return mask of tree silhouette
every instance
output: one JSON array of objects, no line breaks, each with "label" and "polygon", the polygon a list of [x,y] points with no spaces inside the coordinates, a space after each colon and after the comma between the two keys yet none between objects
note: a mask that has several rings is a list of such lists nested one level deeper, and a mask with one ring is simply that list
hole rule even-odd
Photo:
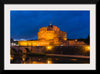
[{"label": "tree silhouette", "polygon": [[90,43],[90,39],[89,34],[88,36],[84,41],[85,43],[89,45]]},{"label": "tree silhouette", "polygon": [[10,41],[11,43],[14,42],[13,38],[11,38]]}]

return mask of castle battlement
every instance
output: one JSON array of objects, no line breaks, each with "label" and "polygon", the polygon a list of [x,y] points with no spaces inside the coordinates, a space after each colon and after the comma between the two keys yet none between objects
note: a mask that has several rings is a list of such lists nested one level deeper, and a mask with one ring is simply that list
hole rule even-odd
[{"label": "castle battlement", "polygon": [[67,33],[63,31],[59,31],[61,30],[56,26],[54,25],[50,25],[46,27],[42,27],[39,29],[38,36],[38,40],[28,41],[18,41],[19,46],[50,46],[48,45],[57,46],[62,46],[75,45],[84,45],[85,43],[81,41],[82,42],[76,41],[70,41],[72,40],[67,41]]}]

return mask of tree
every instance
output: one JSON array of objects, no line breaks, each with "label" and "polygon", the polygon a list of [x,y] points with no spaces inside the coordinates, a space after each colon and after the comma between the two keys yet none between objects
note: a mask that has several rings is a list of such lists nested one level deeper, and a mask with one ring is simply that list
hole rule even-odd
[{"label": "tree", "polygon": [[84,42],[88,44],[90,44],[90,39],[89,34],[88,36],[85,40]]},{"label": "tree", "polygon": [[10,41],[11,43],[14,42],[13,38],[11,38]]}]

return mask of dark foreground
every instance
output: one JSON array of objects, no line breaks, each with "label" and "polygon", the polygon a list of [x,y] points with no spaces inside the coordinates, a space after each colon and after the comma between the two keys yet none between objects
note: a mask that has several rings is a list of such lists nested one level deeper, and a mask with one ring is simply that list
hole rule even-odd
[{"label": "dark foreground", "polygon": [[67,57],[61,56],[53,56],[41,54],[24,54],[20,55],[16,54],[17,55],[11,55],[11,64],[89,64],[89,58],[85,58],[73,57],[65,56]]}]

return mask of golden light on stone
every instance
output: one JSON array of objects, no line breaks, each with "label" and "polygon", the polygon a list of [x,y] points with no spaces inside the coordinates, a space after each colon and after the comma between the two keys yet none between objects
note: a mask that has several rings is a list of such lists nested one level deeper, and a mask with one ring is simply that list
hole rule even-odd
[{"label": "golden light on stone", "polygon": [[[59,38],[64,39],[62,40],[67,40],[66,33],[67,32],[60,31],[60,30],[57,26],[51,25],[46,27],[42,27],[39,29],[38,36],[38,40],[28,41],[18,41],[19,46],[39,46],[37,45],[42,46],[49,46],[50,44],[51,43],[55,43],[52,45],[59,45],[60,43]],[[48,47],[48,49],[51,49],[51,47]]]},{"label": "golden light on stone", "polygon": [[[67,44],[72,45],[76,45],[74,44],[78,45],[85,44],[85,43],[81,41],[77,41],[77,39],[73,40],[67,40],[67,33],[63,31],[60,30],[57,26],[53,25],[50,25],[46,27],[42,27],[39,29],[38,36],[38,40],[34,40],[30,41],[31,40],[25,41],[18,41],[18,45],[21,46],[50,46],[51,45],[56,46],[60,46],[61,45],[66,46]],[[51,47],[48,47],[48,49],[51,49]]]}]

